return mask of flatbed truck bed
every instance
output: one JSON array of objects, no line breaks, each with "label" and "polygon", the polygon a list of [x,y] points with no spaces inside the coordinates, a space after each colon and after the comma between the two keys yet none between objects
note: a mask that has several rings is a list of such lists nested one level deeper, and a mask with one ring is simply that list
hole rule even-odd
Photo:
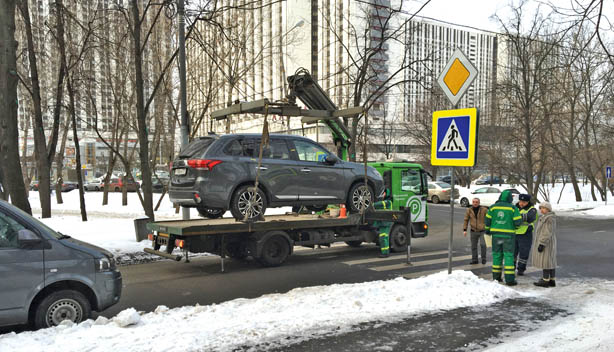
[{"label": "flatbed truck bed", "polygon": [[[188,254],[206,252],[220,255],[222,259],[222,271],[225,256],[240,259],[251,256],[265,266],[277,266],[282,264],[293,251],[294,246],[313,247],[317,245],[329,246],[336,242],[345,242],[351,246],[358,246],[363,242],[377,242],[378,236],[375,225],[382,221],[394,223],[395,227],[409,228],[411,219],[409,209],[402,211],[370,211],[363,214],[350,214],[344,218],[321,215],[301,215],[294,213],[265,216],[264,221],[250,222],[241,222],[231,218],[183,220],[160,221],[148,223],[147,228],[151,231],[149,238],[153,244],[153,249],[145,248],[146,252],[179,261],[182,256],[172,254],[174,249],[178,247],[183,251],[187,263],[189,260]],[[164,246],[164,251],[159,250]]]}]

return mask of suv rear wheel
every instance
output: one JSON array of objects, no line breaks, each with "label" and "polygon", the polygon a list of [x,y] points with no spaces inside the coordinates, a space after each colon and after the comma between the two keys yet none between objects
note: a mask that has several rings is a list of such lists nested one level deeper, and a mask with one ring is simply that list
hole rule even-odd
[{"label": "suv rear wheel", "polygon": [[265,215],[264,214],[267,206],[267,200],[264,193],[261,189],[253,190],[253,185],[245,185],[238,188],[234,193],[232,198],[230,210],[234,218],[238,220],[253,220]]},{"label": "suv rear wheel", "polygon": [[350,189],[348,195],[347,206],[350,212],[354,213],[358,213],[362,210],[366,210],[372,207],[375,199],[374,194],[372,187],[363,183],[355,183]]}]

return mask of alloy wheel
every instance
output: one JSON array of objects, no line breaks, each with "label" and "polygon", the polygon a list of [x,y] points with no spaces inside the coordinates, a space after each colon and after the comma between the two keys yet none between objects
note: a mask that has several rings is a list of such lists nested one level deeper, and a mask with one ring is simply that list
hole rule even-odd
[{"label": "alloy wheel", "polygon": [[368,186],[363,185],[356,188],[352,195],[352,202],[353,206],[357,209],[362,210],[368,209],[371,205],[372,200],[371,199],[371,193]]},{"label": "alloy wheel", "polygon": [[257,192],[251,191],[247,191],[240,194],[238,202],[238,207],[240,212],[244,217],[247,213],[247,218],[253,218],[257,217],[262,213],[263,205],[263,201],[261,195]]}]

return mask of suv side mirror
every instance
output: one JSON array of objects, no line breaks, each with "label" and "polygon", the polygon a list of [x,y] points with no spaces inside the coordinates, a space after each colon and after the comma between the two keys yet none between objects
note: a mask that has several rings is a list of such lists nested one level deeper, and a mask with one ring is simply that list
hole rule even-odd
[{"label": "suv side mirror", "polygon": [[334,156],[330,154],[329,154],[324,158],[323,162],[328,165],[333,165],[337,163],[338,161],[338,159]]},{"label": "suv side mirror", "polygon": [[42,243],[42,239],[35,234],[35,233],[28,229],[22,229],[18,231],[17,237],[20,247],[25,248],[36,246]]}]

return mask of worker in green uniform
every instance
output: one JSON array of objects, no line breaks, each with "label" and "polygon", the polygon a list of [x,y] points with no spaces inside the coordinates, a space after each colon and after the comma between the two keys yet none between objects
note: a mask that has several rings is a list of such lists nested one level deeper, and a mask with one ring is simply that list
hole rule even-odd
[{"label": "worker in green uniform", "polygon": [[[394,224],[393,222],[383,221],[375,221],[373,225],[379,235],[380,257],[384,258],[389,256],[390,251],[389,242],[389,236],[391,229]],[[376,202],[374,205],[374,209],[387,210],[392,210],[392,200],[391,193],[388,188],[385,191],[385,196],[384,200]]]},{"label": "worker in green uniform", "polygon": [[517,207],[522,218],[522,222],[516,231],[516,248],[514,256],[518,276],[522,276],[526,270],[528,260],[533,240],[533,232],[535,224],[538,218],[538,213],[531,201],[531,196],[528,194],[519,194],[519,202],[517,203]]},{"label": "worker in green uniform", "polygon": [[506,285],[512,286],[516,285],[514,259],[516,230],[520,226],[522,219],[518,209],[512,204],[513,198],[510,190],[504,190],[495,205],[490,207],[488,212],[485,217],[485,226],[486,234],[492,235],[492,247],[493,263],[492,268],[493,280],[502,281],[501,274],[503,270]]}]

